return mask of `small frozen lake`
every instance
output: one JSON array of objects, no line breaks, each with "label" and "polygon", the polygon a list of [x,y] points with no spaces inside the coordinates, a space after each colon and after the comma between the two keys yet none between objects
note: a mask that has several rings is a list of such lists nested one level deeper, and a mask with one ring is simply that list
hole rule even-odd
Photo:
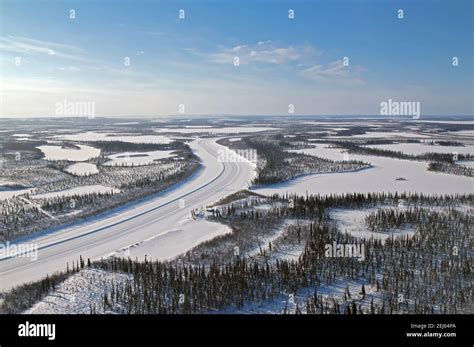
[{"label": "small frozen lake", "polygon": [[[258,187],[252,190],[258,193],[268,195],[274,194],[295,193],[300,195],[311,194],[331,194],[381,192],[404,192],[430,194],[466,194],[474,192],[474,178],[427,171],[428,163],[382,157],[350,154],[348,159],[362,161],[372,164],[375,167],[355,172],[320,174],[305,176],[282,183]],[[323,145],[319,145],[315,148],[296,150],[298,152],[339,161],[344,159],[344,155],[339,148],[327,148]],[[405,180],[396,180],[402,176]]]},{"label": "small frozen lake", "polygon": [[176,156],[171,154],[174,151],[168,151],[165,150],[161,151],[139,152],[127,152],[114,154],[107,157],[111,159],[102,165],[109,166],[136,166],[153,164],[157,160],[173,157]]},{"label": "small frozen lake", "polygon": [[81,161],[85,161],[99,156],[101,151],[101,150],[90,146],[84,145],[78,145],[79,149],[73,148],[63,148],[62,146],[50,145],[45,145],[37,147],[45,154],[45,160],[56,161],[56,160]]},{"label": "small frozen lake", "polygon": [[99,173],[99,171],[96,165],[95,164],[87,163],[76,163],[67,167],[65,170],[67,172],[77,176],[83,176],[95,174]]}]

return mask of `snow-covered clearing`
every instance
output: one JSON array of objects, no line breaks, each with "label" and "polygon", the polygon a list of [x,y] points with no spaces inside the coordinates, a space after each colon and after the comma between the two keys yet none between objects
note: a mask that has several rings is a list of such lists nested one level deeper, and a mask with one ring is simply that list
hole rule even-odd
[{"label": "snow-covered clearing", "polygon": [[44,160],[57,160],[80,161],[85,161],[99,156],[101,151],[101,150],[90,146],[82,145],[78,145],[79,149],[73,148],[64,148],[60,146],[48,145],[36,147],[43,152],[45,156]]},{"label": "snow-covered clearing", "polygon": [[337,137],[343,137],[348,138],[346,137],[357,138],[385,138],[389,137],[414,138],[428,138],[431,136],[422,134],[407,132],[367,132],[363,134],[362,134],[343,136],[334,136]]},{"label": "snow-covered clearing", "polygon": [[465,136],[474,137],[474,130],[463,130],[459,131],[454,131],[448,133],[451,135],[458,135]]},{"label": "snow-covered clearing", "polygon": [[[257,193],[268,195],[275,194],[282,194],[289,192],[301,195],[309,194],[338,194],[355,192],[359,193],[376,192],[405,192],[431,194],[453,194],[457,193],[464,194],[474,192],[474,180],[469,177],[452,175],[428,171],[426,162],[422,162],[389,158],[385,157],[349,154],[348,160],[362,161],[372,164],[373,168],[353,172],[310,175],[302,177],[286,182],[253,189]],[[323,145],[319,145],[315,148],[305,149],[297,151],[334,160],[342,160],[344,155],[339,148],[327,148]],[[407,180],[396,180],[401,177]]]},{"label": "snow-covered clearing", "polygon": [[99,311],[99,304],[101,303],[102,295],[110,291],[112,284],[117,285],[123,283],[128,279],[132,279],[132,276],[127,274],[112,272],[90,268],[92,269],[85,269],[71,276],[58,286],[56,290],[24,312],[26,314],[90,314],[91,308],[94,304],[97,310],[96,313],[114,313]]},{"label": "snow-covered clearing", "polygon": [[200,128],[196,127],[190,128],[191,127],[177,128],[165,128],[155,129],[154,131],[158,133],[180,133],[189,134],[193,133],[208,134],[230,134],[249,133],[253,133],[267,131],[272,131],[279,130],[279,128],[263,127],[254,127],[248,126],[250,127],[223,127],[219,128],[201,127]]},{"label": "snow-covered clearing", "polygon": [[[367,281],[363,280],[352,280],[348,278],[339,278],[331,284],[322,284],[317,287],[312,286],[300,289],[294,293],[290,292],[276,296],[272,301],[268,300],[261,302],[246,302],[242,308],[229,307],[223,310],[215,311],[211,311],[208,313],[229,314],[280,314],[285,313],[285,308],[287,314],[295,314],[297,309],[302,313],[306,313],[306,300],[317,294],[319,301],[321,294],[323,301],[331,302],[335,298],[339,303],[343,302],[343,296],[347,287],[351,295],[351,303],[353,298],[365,310],[369,309],[372,298],[374,299],[374,303],[380,302],[383,292],[377,292],[375,287],[371,287]],[[361,292],[362,285],[365,286],[366,296],[363,300]]]},{"label": "snow-covered clearing", "polygon": [[67,167],[65,170],[67,172],[77,176],[82,176],[95,174],[99,173],[99,171],[96,165],[91,163],[76,163]]},{"label": "snow-covered clearing", "polygon": [[157,150],[159,151],[139,152],[126,152],[109,155],[108,157],[110,160],[101,165],[112,166],[136,166],[153,164],[157,160],[169,158],[175,155],[170,154],[174,151],[170,151],[162,150],[164,151]]},{"label": "snow-covered clearing", "polygon": [[195,220],[191,218],[186,218],[173,225],[172,229],[161,232],[154,236],[134,244],[122,248],[108,255],[111,256],[126,257],[137,258],[142,260],[146,257],[149,259],[163,261],[170,260],[181,254],[185,253],[197,245],[212,238],[226,234],[232,231],[228,226],[218,223],[211,222],[199,219]]},{"label": "snow-covered clearing", "polygon": [[333,209],[331,212],[331,216],[337,223],[339,231],[344,233],[348,233],[355,237],[362,238],[376,238],[383,241],[390,237],[405,236],[413,236],[415,231],[411,228],[406,228],[394,229],[389,232],[373,232],[368,229],[365,222],[365,218],[369,213],[377,211],[377,208],[368,208],[366,209]]},{"label": "snow-covered clearing", "polygon": [[413,122],[418,123],[432,123],[443,124],[447,124],[472,125],[474,124],[474,121],[465,120],[461,121],[457,120],[418,120]]},{"label": "snow-covered clearing", "polygon": [[394,144],[368,145],[366,147],[386,150],[399,151],[408,154],[416,155],[430,152],[443,153],[451,153],[455,152],[461,154],[467,154],[471,153],[474,154],[474,145],[458,146],[450,146],[432,145],[425,143],[396,143]]},{"label": "snow-covered clearing", "polygon": [[46,199],[61,196],[65,197],[69,196],[80,195],[86,195],[92,193],[118,193],[121,191],[116,188],[108,187],[101,185],[89,185],[85,186],[75,187],[74,188],[57,191],[40,194],[34,195],[31,197],[34,199]]},{"label": "snow-covered clearing", "polygon": [[31,188],[19,189],[13,189],[6,187],[4,187],[0,186],[0,200],[10,199],[16,196],[22,195],[28,193],[30,193],[35,190]]},{"label": "snow-covered clearing", "polygon": [[172,142],[172,140],[166,136],[156,135],[123,135],[111,133],[87,132],[84,132],[76,134],[58,135],[53,137],[74,141],[116,141],[132,143],[143,143],[164,144],[168,144]]}]

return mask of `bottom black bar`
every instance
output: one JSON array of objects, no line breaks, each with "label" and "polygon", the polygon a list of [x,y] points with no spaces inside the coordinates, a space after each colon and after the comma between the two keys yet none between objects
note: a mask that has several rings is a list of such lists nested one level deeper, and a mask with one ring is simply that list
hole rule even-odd
[{"label": "bottom black bar", "polygon": [[269,315],[150,315],[144,316],[108,315],[3,315],[0,318],[0,346],[5,347],[23,345],[63,345],[71,341],[85,343],[100,339],[105,339],[111,342],[137,338],[168,336],[182,337],[189,336],[316,336],[340,339],[361,339],[358,342],[379,344],[384,341],[399,342],[405,345],[441,345],[472,346],[474,339],[474,320],[472,315],[435,315],[423,316],[419,315],[367,316]]}]

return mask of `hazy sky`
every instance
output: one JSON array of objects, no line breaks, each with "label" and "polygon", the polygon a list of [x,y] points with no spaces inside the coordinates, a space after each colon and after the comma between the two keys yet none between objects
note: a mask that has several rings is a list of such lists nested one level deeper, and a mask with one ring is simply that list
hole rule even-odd
[{"label": "hazy sky", "polygon": [[[58,115],[58,103],[71,102],[94,103],[96,116],[159,115],[178,114],[181,103],[186,114],[288,114],[288,104],[294,104],[294,114],[379,114],[381,101],[389,100],[421,102],[421,114],[456,115],[473,115],[473,2],[452,0],[364,1],[349,0],[337,1],[232,1],[228,0],[212,1],[102,1],[44,1],[0,0],[1,104],[0,117]],[[179,9],[184,9],[185,19],[179,19]],[[294,10],[294,19],[287,18],[289,9]],[[398,9],[403,9],[404,19],[398,19]],[[453,66],[453,56],[458,58],[458,66]],[[344,66],[344,57],[348,58],[348,66]],[[240,65],[233,64],[238,56]]]}]

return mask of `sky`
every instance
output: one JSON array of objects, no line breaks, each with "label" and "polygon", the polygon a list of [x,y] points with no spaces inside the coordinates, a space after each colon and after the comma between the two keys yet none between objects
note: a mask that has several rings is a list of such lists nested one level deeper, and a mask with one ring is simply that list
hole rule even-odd
[{"label": "sky", "polygon": [[474,115],[473,1],[467,0],[365,0],[302,1],[238,0],[201,1],[93,0],[72,1],[52,0],[0,0],[0,117],[63,116],[57,105],[73,105],[70,115],[81,115],[78,105],[93,104],[96,116],[151,116],[216,114],[237,115],[283,115],[293,112],[298,115],[378,115],[383,101],[419,102],[422,115]]}]

